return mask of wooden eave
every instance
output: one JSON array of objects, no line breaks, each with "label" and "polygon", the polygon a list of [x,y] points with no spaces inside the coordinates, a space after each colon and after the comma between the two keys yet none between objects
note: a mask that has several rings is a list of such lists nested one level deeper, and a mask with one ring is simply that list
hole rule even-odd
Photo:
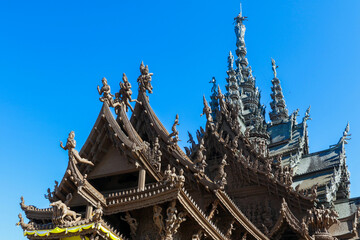
[{"label": "wooden eave", "polygon": [[25,213],[26,217],[30,220],[51,221],[53,213],[53,209],[52,208],[48,208],[40,209],[34,206],[28,206],[22,201],[20,204],[21,208]]},{"label": "wooden eave", "polygon": [[[95,207],[99,201],[103,206],[107,205],[104,197],[96,188],[91,185],[88,181],[81,173],[74,162],[71,160],[69,160],[68,166],[64,176],[59,186],[54,194],[56,196],[64,202],[65,201],[64,196],[61,191],[69,193],[74,193],[75,191],[81,196],[88,202]],[[69,185],[73,185],[73,191],[66,189],[65,185]]]},{"label": "wooden eave", "polygon": [[[359,234],[358,230],[360,223],[358,223],[359,217],[358,219],[358,215],[355,211],[354,213],[346,217],[337,219],[339,222],[334,224],[331,226],[328,229],[332,236],[342,239],[353,238],[358,236]],[[347,232],[338,233],[336,230],[336,227],[340,227],[338,226],[344,223],[349,227],[349,231]],[[351,223],[351,228],[353,229],[350,229],[350,225]]]},{"label": "wooden eave", "polygon": [[[269,191],[273,192],[281,198],[284,197],[289,197],[289,193],[292,197],[298,201],[292,201],[292,205],[297,208],[304,210],[314,206],[313,200],[308,197],[304,196],[297,192],[292,188],[288,188],[277,180],[271,179],[267,176],[267,173],[258,169],[254,169],[250,166],[246,166],[246,163],[240,160],[234,165],[239,166],[239,170],[242,175],[250,182],[266,187]],[[217,139],[211,132],[207,135],[213,137],[220,143],[219,146],[223,146],[225,152],[230,153],[231,159],[238,159],[231,150],[230,146],[224,144],[225,140],[219,136],[221,138]],[[252,146],[246,138],[238,138],[244,140],[244,146],[248,148],[247,150],[250,155],[250,161],[256,158],[260,159],[258,155],[254,154],[254,151],[249,150]],[[263,164],[260,160],[259,165]],[[213,134],[217,134],[216,132]],[[243,154],[245,153],[243,150]]]},{"label": "wooden eave", "polygon": [[[170,187],[162,183],[147,184],[144,191],[138,191],[136,188],[110,194],[106,197],[107,201],[107,206],[104,210],[104,214],[107,215],[119,213],[152,206],[177,199],[187,211],[190,216],[194,218],[208,235],[215,239],[227,239],[221,231],[210,221],[203,211],[199,208],[197,204],[191,197],[184,188],[174,187],[176,186]],[[247,232],[256,239],[268,239],[265,235],[252,224],[241,212],[225,193],[221,191],[217,191],[216,196],[220,201],[220,202]]]},{"label": "wooden eave", "polygon": [[180,188],[174,186],[172,187],[166,185],[161,182],[153,184],[147,184],[144,191],[140,191],[136,188],[130,189],[120,192],[116,192],[109,194],[106,198],[107,206],[104,210],[104,215],[111,215],[116,213],[129,211],[147,207],[166,202],[176,199],[179,193]]},{"label": "wooden eave", "polygon": [[224,191],[220,190],[216,191],[216,193],[217,197],[223,205],[230,213],[236,220],[240,225],[244,227],[246,231],[252,235],[255,239],[269,239],[246,217],[236,205]]},{"label": "wooden eave", "polygon": [[138,191],[136,188],[116,193],[112,193],[107,196],[107,206],[104,210],[104,215],[110,215],[142,208],[149,207],[171,201],[177,199],[191,217],[195,219],[206,233],[214,239],[224,240],[227,239],[224,235],[208,218],[205,214],[198,206],[185,189],[177,186],[173,186],[171,187],[163,183],[147,184],[144,191]]},{"label": "wooden eave", "polygon": [[[76,236],[85,236],[90,234],[94,234],[101,237],[106,240],[110,240],[114,239],[114,237],[120,240],[125,240],[125,238],[120,234],[111,230],[111,226],[102,219],[94,222],[88,219],[86,220],[82,220],[78,221],[62,226],[56,226],[52,224],[37,224],[33,225],[33,228],[29,229],[23,229],[25,236],[29,239],[59,239],[71,237]],[[87,229],[82,229],[76,232],[71,232],[67,231],[68,228],[75,229],[73,228],[89,225],[92,224],[95,226]],[[44,236],[39,236],[35,231],[42,231],[40,232],[48,231],[49,233]],[[61,232],[56,231],[56,233],[51,233],[50,231],[56,228],[66,230]],[[113,238],[109,235],[111,234]]]}]

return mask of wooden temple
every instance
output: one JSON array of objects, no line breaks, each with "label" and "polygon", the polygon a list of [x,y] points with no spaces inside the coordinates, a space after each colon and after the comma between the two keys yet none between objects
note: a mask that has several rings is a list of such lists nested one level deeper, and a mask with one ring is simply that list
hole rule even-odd
[{"label": "wooden temple", "polygon": [[[79,152],[76,149],[75,132],[70,132],[66,143],[60,146],[69,153],[68,165],[63,177],[45,196],[50,202],[50,208],[41,209],[28,205],[22,196],[20,205],[29,223],[19,214],[19,223],[28,239],[95,240],[110,240],[130,239],[134,240],[219,239],[358,239],[360,210],[360,198],[349,199],[349,174],[346,164],[345,145],[349,130],[348,126],[338,143],[326,150],[309,154],[307,124],[310,117],[309,108],[301,123],[297,122],[298,110],[289,115],[276,71],[277,67],[273,59],[272,64],[274,74],[270,117],[271,123],[265,122],[265,109],[260,103],[260,94],[246,56],[244,16],[240,13],[235,19],[235,31],[237,38],[236,61],[231,51],[228,60],[228,75],[225,95],[214,79],[209,104],[205,96],[203,114],[207,117],[206,125],[197,131],[195,138],[189,133],[189,146],[183,151],[178,145],[178,130],[179,119],[177,115],[170,133],[166,130],[149,103],[149,96],[152,92],[152,74],[142,62],[138,79],[138,96],[136,100],[131,98],[131,85],[124,73],[118,94],[112,95],[106,79],[102,80],[103,87],[98,87],[102,107],[89,136]],[[129,110],[133,113],[128,117]]]}]

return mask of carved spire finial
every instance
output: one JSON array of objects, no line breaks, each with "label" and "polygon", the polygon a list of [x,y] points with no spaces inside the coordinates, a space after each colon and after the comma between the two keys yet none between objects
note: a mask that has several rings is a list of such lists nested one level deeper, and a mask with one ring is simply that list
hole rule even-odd
[{"label": "carved spire finial", "polygon": [[279,67],[275,65],[277,64],[276,63],[274,59],[272,57],[271,59],[272,65],[272,69],[274,76],[274,78],[277,78],[277,74],[276,69]]},{"label": "carved spire finial", "polygon": [[234,57],[231,51],[229,51],[228,62],[228,69],[229,71],[233,70],[234,58]]}]

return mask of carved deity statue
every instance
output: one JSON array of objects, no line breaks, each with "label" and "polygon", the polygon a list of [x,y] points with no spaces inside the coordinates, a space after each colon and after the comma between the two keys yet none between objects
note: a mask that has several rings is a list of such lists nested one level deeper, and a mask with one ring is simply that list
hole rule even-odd
[{"label": "carved deity statue", "polygon": [[171,182],[171,176],[172,172],[170,164],[169,165],[168,163],[167,168],[164,172],[164,182],[166,183]]},{"label": "carved deity statue", "polygon": [[233,70],[234,58],[234,57],[231,51],[229,52],[228,61],[228,69],[229,71]]},{"label": "carved deity statue", "polygon": [[349,135],[350,127],[348,122],[346,126],[346,127],[343,133],[343,136],[340,138],[339,143],[345,142],[343,143],[345,144],[349,143],[347,141],[352,139],[348,137],[352,136],[351,135],[350,133]]},{"label": "carved deity statue", "polygon": [[189,140],[186,142],[188,143],[192,144],[191,145],[190,149],[189,147],[185,147],[186,153],[189,156],[189,158],[196,146],[195,142],[191,133],[189,132],[188,131]]},{"label": "carved deity statue", "polygon": [[337,218],[339,217],[338,213],[334,210],[329,209],[325,209],[324,205],[322,205],[318,208],[312,207],[314,208],[308,210],[307,213],[307,218],[306,223],[311,225],[315,233],[327,233],[330,226],[338,222]]},{"label": "carved deity statue", "polygon": [[171,170],[171,168],[169,164],[164,172],[164,183],[170,185],[170,187],[174,187],[174,186],[178,187],[182,187],[184,185],[185,179],[184,175],[184,170],[180,168],[179,175],[176,174],[176,170],[174,166]]},{"label": "carved deity statue", "polygon": [[154,160],[155,160],[153,164],[155,167],[156,165],[157,170],[160,171],[161,169],[161,161],[162,155],[161,146],[160,146],[158,137],[156,137],[154,143],[153,150]]},{"label": "carved deity statue", "polygon": [[186,213],[184,212],[180,212],[178,215],[178,212],[176,208],[176,200],[174,200],[170,202],[170,206],[168,207],[166,212],[167,214],[167,218],[165,221],[166,225],[165,226],[165,236],[164,240],[171,240],[173,239],[173,235],[177,233],[177,231],[180,226],[180,224],[186,220]]},{"label": "carved deity statue", "polygon": [[76,146],[75,135],[74,131],[71,131],[68,136],[67,141],[65,146],[63,146],[63,144],[60,140],[60,147],[64,149],[64,150],[68,150],[69,159],[70,161],[74,161],[77,165],[77,163],[82,163],[94,166],[94,164],[90,161],[86,159],[81,157],[78,152],[75,148]]},{"label": "carved deity statue", "polygon": [[219,202],[219,200],[217,199],[212,203],[212,207],[209,214],[208,219],[211,220],[214,216],[215,214],[219,212],[217,209]]},{"label": "carved deity statue", "polygon": [[195,234],[193,234],[191,240],[201,240],[201,239],[203,235],[203,230],[201,229]]},{"label": "carved deity statue", "polygon": [[138,223],[136,219],[132,217],[131,216],[129,212],[127,211],[124,219],[122,216],[121,219],[122,220],[126,221],[129,224],[130,228],[130,232],[132,233],[130,233],[132,237],[132,239],[135,239],[136,237],[136,231],[138,227]]},{"label": "carved deity statue", "polygon": [[206,150],[204,146],[204,141],[202,138],[200,141],[199,147],[196,153],[196,156],[194,160],[194,167],[198,170],[200,175],[202,176],[203,175],[205,171],[205,167],[207,166],[206,159],[206,155],[204,155],[204,153]]},{"label": "carved deity statue", "polygon": [[274,78],[277,78],[277,74],[276,69],[279,67],[277,66],[276,65],[275,61],[272,57],[271,59],[272,65],[272,69],[274,76]]},{"label": "carved deity statue", "polygon": [[208,83],[212,83],[213,85],[211,89],[212,94],[213,93],[216,92],[216,80],[214,76],[211,81]]},{"label": "carved deity statue", "polygon": [[305,113],[305,115],[303,119],[304,121],[309,120],[311,120],[310,116],[310,112],[311,106],[309,106]]},{"label": "carved deity statue", "polygon": [[235,229],[234,225],[235,221],[235,220],[234,218],[230,224],[230,226],[225,235],[227,238],[230,238],[232,234],[232,233]]},{"label": "carved deity statue", "polygon": [[241,13],[235,18],[234,19],[236,23],[235,32],[237,39],[237,45],[238,47],[246,45],[245,44],[244,38],[245,34],[246,28],[244,24],[241,23],[245,20],[246,20],[246,17],[243,17]]},{"label": "carved deity statue", "polygon": [[166,213],[167,213],[166,226],[166,228],[172,228],[175,223],[177,216],[177,210],[175,206],[176,206],[176,200],[173,200],[170,204],[169,208],[168,206]]},{"label": "carved deity statue", "polygon": [[183,187],[185,182],[185,176],[182,174],[184,174],[184,170],[182,169],[180,169],[179,174],[177,177],[178,186],[181,187]]},{"label": "carved deity statue", "polygon": [[205,96],[203,96],[203,100],[204,106],[202,114],[200,116],[206,115],[207,120],[207,124],[211,124],[213,121],[213,119],[211,113],[212,113],[211,109],[208,104],[206,100]]},{"label": "carved deity statue", "polygon": [[97,88],[99,95],[103,95],[98,99],[102,102],[106,102],[110,105],[109,106],[113,107],[114,102],[113,97],[115,97],[111,94],[111,90],[110,87],[107,82],[107,79],[104,77],[102,80],[103,87],[102,85],[101,89],[98,85]]},{"label": "carved deity statue", "polygon": [[96,209],[93,212],[93,213],[92,217],[91,217],[93,221],[97,221],[100,220],[103,214],[103,210],[101,205],[99,201],[97,204],[97,205]]},{"label": "carved deity statue", "polygon": [[214,180],[214,182],[221,188],[219,189],[223,189],[226,184],[227,184],[226,177],[227,175],[224,169],[226,165],[228,165],[226,161],[227,156],[225,153],[224,156],[219,166],[217,174]]},{"label": "carved deity statue", "polygon": [[229,112],[227,108],[227,103],[226,105],[225,97],[222,93],[219,84],[218,86],[218,93],[217,98],[219,101],[220,109],[221,113],[224,113],[222,114],[227,115]]},{"label": "carved deity statue", "polygon": [[[171,130],[172,128],[172,132],[168,137],[170,142],[175,143],[177,143],[179,140],[178,136],[179,132],[177,131],[176,126],[180,125],[179,122],[179,116],[180,115],[176,114],[176,117],[173,124]],[[175,138],[172,138],[173,137]]]},{"label": "carved deity statue", "polygon": [[131,85],[125,73],[123,73],[123,77],[122,78],[123,82],[120,82],[120,90],[119,92],[115,94],[116,100],[115,104],[114,102],[114,107],[116,107],[120,105],[119,103],[124,103],[126,107],[126,110],[127,112],[129,107],[133,113],[134,110],[132,106],[131,106],[130,102],[136,102],[140,104],[142,103],[137,100],[138,99],[132,99],[131,96],[132,94]]},{"label": "carved deity statue", "polygon": [[140,69],[141,74],[138,78],[137,80],[139,84],[140,89],[144,90],[143,91],[147,90],[150,93],[152,93],[152,90],[153,88],[151,84],[152,77],[153,73],[149,73],[148,65],[145,66],[143,62],[141,62]]},{"label": "carved deity statue", "polygon": [[158,232],[161,237],[163,235],[164,225],[163,221],[163,217],[161,213],[162,212],[162,208],[160,206],[156,205],[154,205],[153,208],[153,219],[154,223],[158,229]]}]

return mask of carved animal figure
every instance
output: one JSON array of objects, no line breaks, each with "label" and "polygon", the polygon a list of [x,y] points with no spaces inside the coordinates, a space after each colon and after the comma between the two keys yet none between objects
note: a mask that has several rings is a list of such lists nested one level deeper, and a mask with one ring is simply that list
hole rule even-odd
[{"label": "carved animal figure", "polygon": [[23,229],[27,229],[29,230],[33,229],[33,225],[29,223],[30,224],[27,224],[25,223],[21,213],[18,214],[19,220],[19,222],[15,224],[17,225],[15,226],[19,226],[20,225]]},{"label": "carved animal figure", "polygon": [[53,220],[56,223],[64,224],[65,222],[78,221],[81,219],[81,215],[76,213],[76,212],[71,210],[60,200],[50,204],[54,209]]}]

